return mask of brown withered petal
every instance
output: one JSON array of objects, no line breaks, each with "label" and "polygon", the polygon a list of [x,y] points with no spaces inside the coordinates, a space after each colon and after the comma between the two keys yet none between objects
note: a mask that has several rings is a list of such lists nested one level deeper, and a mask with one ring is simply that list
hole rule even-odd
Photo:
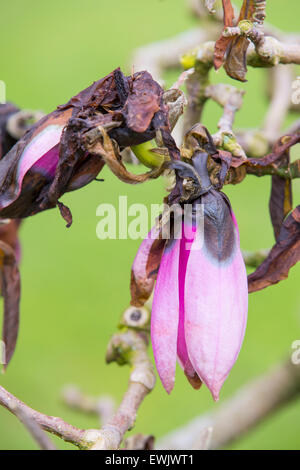
[{"label": "brown withered petal", "polygon": [[[216,41],[215,45],[214,58],[214,66],[217,71],[223,64],[226,52],[229,45],[232,40],[232,37],[225,37],[221,34],[220,38]],[[233,26],[234,16],[234,11],[230,0],[222,0],[224,15],[224,28]]]},{"label": "brown withered petal", "polygon": [[162,172],[163,168],[154,169],[146,173],[140,174],[134,174],[128,171],[122,162],[117,146],[113,144],[113,140],[109,136],[105,130],[105,129],[100,126],[98,128],[102,135],[103,142],[101,144],[99,141],[92,145],[88,147],[89,152],[93,154],[97,154],[102,157],[104,161],[113,173],[122,181],[129,184],[137,184],[142,183],[146,181],[151,178],[155,178],[159,176]]},{"label": "brown withered petal", "polygon": [[146,238],[142,241],[132,266],[131,275],[130,292],[131,290],[131,305],[138,307],[143,306],[150,296],[153,290],[163,251],[165,246],[166,240],[161,239],[159,236],[159,230],[157,227],[153,227]]},{"label": "brown withered petal", "polygon": [[286,219],[282,225],[278,239],[276,243],[273,247],[268,256],[258,268],[257,270],[248,276],[248,287],[250,293],[260,290],[287,278],[290,268],[296,264],[300,259],[300,204],[293,211]]},{"label": "brown withered petal", "polygon": [[280,138],[274,146],[273,151],[262,158],[249,158],[246,160],[242,160],[232,156],[231,167],[236,168],[244,164],[247,169],[247,172],[251,174],[254,169],[255,174],[259,176],[259,170],[270,169],[279,168],[283,156],[287,151],[291,147],[300,142],[300,133],[296,133],[294,134],[286,135]]},{"label": "brown withered petal", "polygon": [[19,324],[19,312],[20,290],[20,275],[14,250],[6,243],[0,240],[0,261],[1,283],[1,292],[4,299],[4,308],[3,331],[2,337],[5,345],[5,362],[4,367],[6,367],[10,361],[15,349],[18,334]]},{"label": "brown withered petal", "polygon": [[65,192],[80,188],[95,179],[104,164],[104,159],[98,155],[93,155],[87,151],[85,136],[99,126],[105,128],[110,137],[116,141],[121,150],[125,147],[139,144],[154,138],[159,129],[165,136],[166,146],[170,145],[170,154],[174,154],[174,145],[171,137],[167,106],[163,99],[163,89],[152,78],[148,72],[140,72],[128,77],[124,76],[119,68],[75,96],[64,105],[58,107],[55,111],[41,119],[13,148],[0,162],[0,216],[7,218],[22,218],[56,206],[59,199]]},{"label": "brown withered petal", "polygon": [[[227,74],[232,78],[244,82],[246,81],[247,65],[247,61],[246,59],[248,46],[250,41],[246,37],[238,36],[224,37],[222,34],[219,39],[215,42],[214,65],[216,69],[220,68],[223,64]],[[256,10],[256,0],[244,0],[240,12],[239,17],[236,24],[243,20],[249,20],[253,22]],[[232,6],[230,1],[223,0],[224,20],[224,26],[232,27],[234,24],[234,15]]]},{"label": "brown withered petal", "polygon": [[[290,179],[281,178],[280,176],[274,175],[272,178],[271,192],[269,204],[270,215],[274,231],[275,239],[278,240],[279,235],[282,223],[287,214],[292,210],[292,185]],[[287,166],[289,165],[290,161],[289,149],[287,149],[281,156],[278,162],[278,167]],[[273,151],[276,152],[276,148],[281,146],[277,143],[274,147]]]},{"label": "brown withered petal", "polygon": [[247,38],[238,36],[238,37],[232,39],[227,49],[227,55],[224,67],[228,76],[232,78],[243,82],[247,81],[245,77],[247,72],[247,62],[246,58],[247,50],[249,45],[249,41]]}]

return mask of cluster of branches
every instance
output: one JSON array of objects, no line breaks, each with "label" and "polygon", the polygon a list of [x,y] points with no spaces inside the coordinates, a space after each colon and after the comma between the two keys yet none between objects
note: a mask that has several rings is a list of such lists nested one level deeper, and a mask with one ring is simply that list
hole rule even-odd
[{"label": "cluster of branches", "polygon": [[[211,137],[219,152],[210,159],[210,176],[212,181],[225,165],[228,169],[225,184],[239,184],[248,175],[262,176],[269,175],[272,179],[270,211],[276,242],[271,250],[243,254],[247,265],[259,268],[249,276],[249,293],[286,279],[290,268],[300,259],[300,205],[292,211],[291,179],[300,177],[300,159],[290,163],[289,149],[300,141],[300,122],[296,121],[291,128],[279,139],[285,116],[290,109],[300,110],[297,104],[292,104],[290,97],[294,75],[294,64],[300,64],[300,35],[287,35],[264,23],[266,1],[244,1],[238,22],[234,23],[234,10],[230,1],[223,0],[223,9],[216,7],[215,15],[210,14],[216,2],[192,0],[189,4],[194,14],[201,19],[201,26],[169,40],[149,45],[137,51],[133,60],[136,70],[149,70],[158,81],[163,82],[163,72],[170,67],[178,67],[180,58],[184,71],[173,88],[178,89],[185,81],[187,92],[187,107],[174,132],[180,144],[184,132],[189,131],[188,137],[203,134],[203,128],[193,127],[201,121],[203,110],[209,99],[217,102],[224,110],[218,125],[219,131]],[[133,427],[140,405],[155,385],[155,376],[152,364],[147,354],[151,303],[142,308],[130,307],[123,313],[119,330],[109,341],[106,359],[108,363],[114,361],[121,365],[128,364],[131,370],[127,390],[119,407],[114,411],[111,401],[82,396],[77,390],[68,390],[64,395],[67,405],[102,417],[101,429],[79,429],[56,417],[48,416],[29,407],[0,386],[0,403],[20,420],[42,449],[55,449],[54,445],[44,431],[54,434],[82,449],[119,449],[123,442],[124,449],[150,449],[154,447],[154,437],[138,435],[124,440],[125,433]],[[300,392],[300,366],[286,360],[260,378],[247,385],[210,415],[199,416],[185,426],[173,432],[157,443],[156,448],[173,449],[202,449],[222,447],[238,438],[272,412],[298,396]],[[242,106],[243,92],[232,86],[222,84],[212,85],[209,80],[211,70],[223,65],[229,76],[244,82],[248,65],[265,68],[270,82],[270,103],[262,128],[249,130],[233,130],[235,114]],[[17,310],[9,293],[10,289],[20,290],[17,266],[17,233],[20,222],[15,219],[6,221],[0,228],[0,242],[2,286],[6,312]],[[27,129],[28,119],[40,118],[11,106],[0,123],[2,134],[2,147],[0,153],[4,155],[22,136]],[[103,144],[100,149],[101,155],[110,168],[127,182],[137,178],[128,173],[117,158],[102,127]],[[13,351],[18,319],[14,316],[13,323],[5,324],[4,341],[12,346],[7,352],[9,358]],[[169,107],[169,117],[173,127],[182,112],[184,103],[181,97]],[[181,152],[188,159],[190,150],[187,138],[183,140]],[[93,145],[99,136],[99,130],[89,132],[89,145]],[[166,149],[163,140],[156,154],[166,155],[172,147]],[[70,215],[67,208],[60,205],[61,214],[69,221]],[[148,177],[159,176],[159,171]]]}]

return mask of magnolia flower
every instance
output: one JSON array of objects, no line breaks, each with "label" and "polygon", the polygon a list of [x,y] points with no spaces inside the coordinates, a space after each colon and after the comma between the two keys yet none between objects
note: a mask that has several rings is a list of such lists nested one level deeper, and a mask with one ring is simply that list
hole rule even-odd
[{"label": "magnolia flower", "polygon": [[[58,206],[69,226],[72,222],[71,213],[58,201],[65,192],[76,190],[94,181],[106,162],[95,146],[103,140],[99,128],[106,130],[113,149],[123,149],[128,146],[137,146],[154,138],[159,129],[166,147],[174,144],[170,134],[169,109],[163,98],[164,92],[160,85],[154,81],[148,72],[138,72],[127,77],[118,68],[104,78],[100,79],[40,120],[9,150],[6,145],[3,151],[8,151],[0,160],[0,218],[24,218],[44,210]],[[115,169],[115,175],[121,176]],[[115,160],[113,168],[118,165]],[[120,164],[117,169],[120,173]]]},{"label": "magnolia flower", "polygon": [[[240,248],[238,227],[228,199],[223,193],[212,187],[207,170],[207,154],[201,153],[193,158],[193,166],[180,162],[175,163],[177,175],[182,181],[187,175],[193,184],[193,194],[188,202],[192,204],[192,217],[183,219],[181,238],[172,238],[166,241],[159,239],[158,229],[153,229],[141,246],[133,264],[132,275],[132,304],[141,305],[150,294],[154,284],[158,266],[159,266],[154,293],[151,322],[151,336],[156,366],[164,388],[169,394],[174,387],[176,363],[177,358],[193,388],[199,388],[202,382],[209,388],[214,399],[218,400],[220,390],[236,360],[241,347],[246,327],[248,300],[247,275]],[[198,208],[203,208],[203,224],[198,223],[196,213]],[[158,238],[152,241],[153,236]]]}]

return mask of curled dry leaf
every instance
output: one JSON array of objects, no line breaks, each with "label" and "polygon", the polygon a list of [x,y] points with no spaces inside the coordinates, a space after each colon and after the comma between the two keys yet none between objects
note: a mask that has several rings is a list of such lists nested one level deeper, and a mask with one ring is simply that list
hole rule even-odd
[{"label": "curled dry leaf", "polygon": [[[274,231],[275,238],[277,241],[280,233],[281,226],[286,216],[292,209],[292,187],[291,180],[283,178],[275,174],[272,178],[271,194],[270,196],[269,207],[271,219]],[[278,168],[283,167],[288,167],[290,163],[289,149],[287,149],[281,156],[278,161]],[[273,151],[276,153],[276,148],[280,146],[279,141],[274,147]],[[280,143],[282,140],[280,138]]]},{"label": "curled dry leaf", "polygon": [[92,154],[85,148],[85,135],[101,126],[117,143],[121,150],[125,147],[142,143],[154,138],[159,129],[162,134],[165,146],[170,146],[170,152],[174,154],[174,145],[170,133],[168,108],[163,99],[163,90],[158,83],[154,81],[148,72],[140,72],[128,77],[124,76],[120,69],[117,69],[75,96],[66,104],[61,106],[34,125],[0,162],[0,216],[6,218],[23,218],[56,206],[60,197],[66,192],[78,189],[94,180],[105,163],[105,159],[98,154]]},{"label": "curled dry leaf", "polygon": [[273,247],[268,256],[258,268],[257,270],[248,276],[248,282],[249,292],[254,292],[265,288],[287,278],[289,271],[300,259],[300,204],[294,210],[286,219],[282,225],[276,244]]},{"label": "curled dry leaf", "polygon": [[142,183],[146,181],[151,178],[155,178],[159,176],[163,171],[163,167],[155,169],[143,174],[134,174],[128,171],[122,162],[121,155],[119,154],[118,147],[115,141],[110,138],[105,129],[100,126],[99,125],[98,129],[101,134],[102,142],[98,141],[94,144],[90,146],[87,145],[89,152],[94,155],[98,155],[102,157],[104,161],[110,169],[119,179],[125,183],[131,184],[135,184]]},{"label": "curled dry leaf", "polygon": [[[231,78],[241,81],[246,81],[247,65],[246,56],[249,43],[249,39],[245,36],[238,35],[228,36],[224,37],[223,33],[226,27],[231,27],[235,25],[234,20],[234,11],[230,0],[222,0],[224,13],[224,29],[220,37],[216,42],[215,46],[214,61],[215,68],[219,69],[224,63],[224,67],[227,73]],[[250,22],[258,21],[262,24],[265,16],[259,13],[261,8],[256,0],[244,0],[241,9],[239,17],[236,23],[237,24],[244,19]]]},{"label": "curled dry leaf", "polygon": [[166,240],[160,238],[160,232],[158,227],[154,226],[147,236],[143,241],[140,246],[133,263],[131,273],[131,281],[130,285],[131,297],[131,305],[138,307],[143,306],[152,293],[161,259],[166,241]]},{"label": "curled dry leaf", "polygon": [[18,230],[20,222],[15,220],[10,221],[10,222],[0,225],[0,268],[1,294],[4,299],[4,306],[3,329],[2,337],[5,345],[5,367],[7,366],[12,356],[15,349],[18,334],[19,324],[19,312],[20,290],[20,275],[18,267],[18,263],[20,255],[20,249],[18,239]]}]

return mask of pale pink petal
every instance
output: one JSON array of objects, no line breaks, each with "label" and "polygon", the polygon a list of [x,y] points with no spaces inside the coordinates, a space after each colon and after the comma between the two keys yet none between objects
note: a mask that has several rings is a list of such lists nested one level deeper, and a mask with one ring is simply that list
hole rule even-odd
[{"label": "pale pink petal", "polygon": [[199,378],[189,359],[187,349],[185,337],[184,314],[184,292],[186,268],[190,252],[190,248],[195,234],[195,230],[192,226],[188,226],[185,224],[182,228],[182,236],[180,246],[179,276],[179,321],[178,332],[177,347],[178,361],[189,381],[194,388],[199,389],[201,385]]},{"label": "pale pink petal", "polygon": [[[221,256],[214,257],[206,244],[200,249],[191,251],[187,266],[185,289],[185,334],[189,358],[202,381],[208,386],[215,400],[218,400],[220,390],[236,360],[240,350],[244,336],[247,318],[248,298],[247,278],[246,271],[239,245],[239,239],[237,227],[233,221],[230,212],[224,205],[223,210],[219,200],[214,216],[224,215],[217,238],[222,250],[226,245],[224,238],[230,231],[233,235],[233,241],[230,255],[226,260]],[[233,229],[230,229],[229,216]],[[226,217],[222,211],[227,211]]]},{"label": "pale pink petal", "polygon": [[[59,144],[61,136],[63,129],[63,125],[50,125],[45,128],[31,140],[22,153],[19,158],[19,162],[17,170],[17,180],[19,185],[21,185],[23,179],[28,170],[34,166],[39,160],[40,163],[42,158],[50,151]],[[54,155],[55,159],[57,152],[55,148]]]},{"label": "pale pink petal", "polygon": [[167,392],[170,393],[174,386],[177,354],[177,342],[179,315],[178,273],[179,265],[180,243],[180,239],[170,241],[166,247],[162,256],[156,284],[154,294],[151,318],[151,338],[155,361],[157,370],[163,385]]}]

